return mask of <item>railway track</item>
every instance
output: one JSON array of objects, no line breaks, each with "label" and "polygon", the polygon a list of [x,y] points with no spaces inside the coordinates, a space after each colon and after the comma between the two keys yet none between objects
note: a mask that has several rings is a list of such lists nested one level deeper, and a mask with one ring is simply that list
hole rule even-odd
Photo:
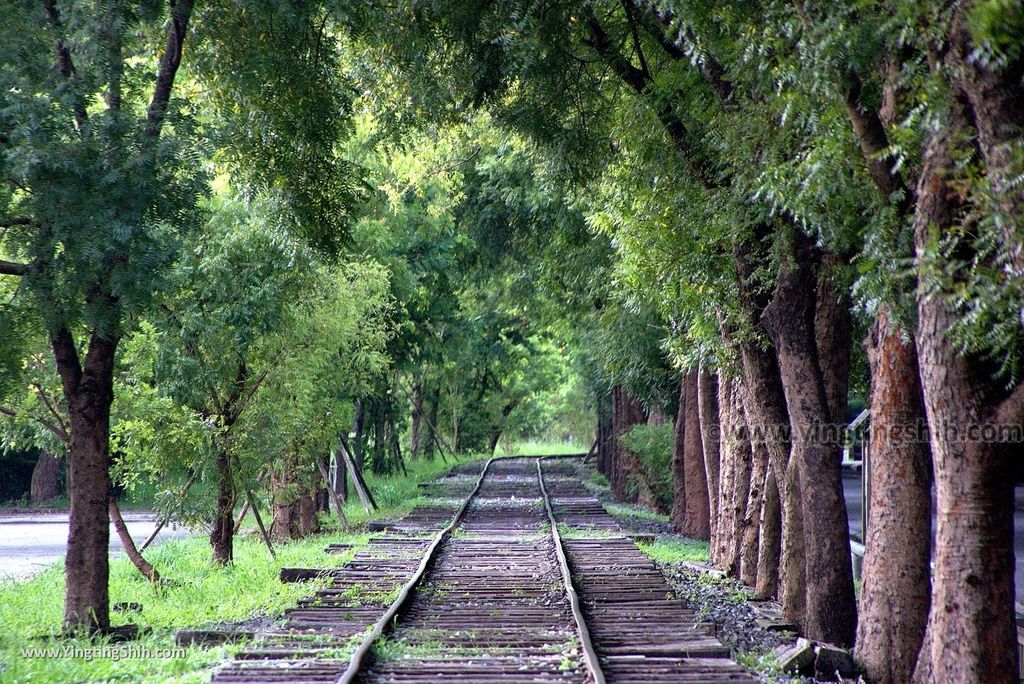
[{"label": "railway track", "polygon": [[642,554],[580,481],[572,464],[559,460],[524,459],[490,459],[475,478],[465,468],[430,489],[446,496],[416,510],[362,550],[346,567],[331,574],[331,584],[287,613],[284,628],[264,635],[213,676],[215,682],[368,682],[392,684],[446,682],[489,684],[496,682],[566,683],[643,682],[750,682],[756,680],[732,660],[714,634],[714,626],[703,623],[674,595],[655,565]]}]

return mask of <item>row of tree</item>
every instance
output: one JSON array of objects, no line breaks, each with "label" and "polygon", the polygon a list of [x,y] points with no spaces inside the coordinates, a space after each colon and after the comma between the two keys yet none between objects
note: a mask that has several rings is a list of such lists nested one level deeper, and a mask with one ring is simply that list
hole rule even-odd
[{"label": "row of tree", "polygon": [[[296,8],[291,2],[132,3],[113,0],[98,8],[75,2],[15,3],[2,19],[0,103],[0,437],[5,453],[32,448],[65,458],[70,527],[66,564],[65,629],[109,629],[108,540],[111,521],[140,570],[155,581],[160,577],[127,535],[113,491],[154,491],[159,514],[208,528],[214,563],[230,563],[241,516],[251,511],[268,540],[309,534],[325,504],[323,466],[346,437],[354,467],[388,473],[404,468],[403,458],[493,448],[502,434],[550,432],[562,416],[573,416],[580,434],[587,414],[555,336],[557,320],[527,315],[531,306],[545,307],[541,291],[525,286],[478,234],[487,220],[467,197],[487,191],[487,165],[501,155],[501,140],[483,120],[416,130],[391,122],[380,104],[390,93],[356,45],[346,43],[348,19],[315,2]],[[48,456],[37,467],[57,475]]]},{"label": "row of tree", "polygon": [[[996,0],[861,3],[789,2],[601,2],[413,3],[370,7],[356,28],[373,37],[383,65],[400,74],[413,107],[429,116],[457,118],[469,108],[485,106],[500,123],[534,145],[533,185],[560,198],[568,214],[540,229],[521,224],[505,249],[521,247],[543,265],[535,266],[574,308],[570,315],[611,417],[599,431],[604,438],[679,402],[676,519],[687,532],[714,532],[716,560],[781,598],[787,614],[814,638],[855,646],[872,679],[880,681],[1010,681],[1016,678],[1012,533],[1015,442],[978,435],[1024,422],[1022,228],[1023,16],[1019,3]],[[840,448],[851,379],[870,394],[875,465],[862,595],[855,599],[840,475]],[[644,495],[628,451],[612,448],[606,465],[619,496]],[[686,369],[681,399],[672,390],[670,366]],[[935,479],[937,532],[930,544],[931,478]],[[704,432],[714,424],[724,429],[719,447]],[[575,242],[580,217],[593,240]]]}]

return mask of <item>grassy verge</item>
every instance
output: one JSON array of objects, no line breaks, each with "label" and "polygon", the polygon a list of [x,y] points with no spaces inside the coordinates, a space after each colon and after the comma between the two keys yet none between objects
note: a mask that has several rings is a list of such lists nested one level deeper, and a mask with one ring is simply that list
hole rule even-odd
[{"label": "grassy verge", "polygon": [[[147,554],[172,585],[155,590],[125,558],[111,560],[110,603],[131,602],[142,604],[142,613],[113,614],[114,624],[133,622],[152,631],[137,642],[113,646],[103,641],[59,638],[65,584],[62,564],[58,564],[27,581],[0,583],[0,663],[5,664],[0,680],[13,682],[156,681],[192,682],[209,680],[207,669],[238,646],[211,649],[189,648],[161,657],[158,651],[174,650],[174,633],[178,628],[247,620],[264,615],[277,615],[316,587],[310,584],[280,584],[277,573],[281,567],[299,565],[337,566],[348,560],[348,555],[329,555],[321,552],[328,542],[365,543],[365,535],[328,534],[279,546],[277,558],[272,560],[260,541],[248,536],[236,540],[234,565],[223,568],[212,567],[207,539],[197,538],[170,541]],[[52,653],[27,657],[26,648],[57,649]],[[105,647],[114,649],[106,653],[96,651]]]},{"label": "grassy verge", "polygon": [[652,559],[658,562],[666,563],[693,562],[705,562],[709,560],[709,546],[708,542],[683,538],[659,537],[652,543],[637,543],[638,548]]},{"label": "grassy verge", "polygon": [[557,455],[571,453],[585,453],[590,446],[563,442],[541,442],[527,441],[514,443],[507,447],[500,443],[495,452],[497,456],[524,456]]},{"label": "grassy verge", "polygon": [[[210,649],[193,647],[174,650],[174,634],[177,629],[276,616],[318,587],[313,583],[281,584],[277,578],[281,566],[334,567],[344,564],[352,554],[324,554],[323,548],[334,541],[362,545],[367,541],[367,534],[332,532],[277,546],[277,558],[272,560],[260,539],[252,532],[252,516],[247,517],[246,532],[235,541],[235,562],[227,568],[212,567],[209,543],[204,536],[167,542],[145,555],[173,585],[155,590],[124,557],[111,560],[110,603],[141,603],[142,613],[112,614],[113,624],[132,622],[152,631],[130,644],[112,645],[101,640],[66,639],[59,636],[65,590],[63,566],[60,562],[27,581],[0,581],[0,682],[206,682],[212,667],[242,646],[232,645]],[[453,464],[439,460],[408,463],[408,475],[377,476],[366,472],[366,481],[381,508],[368,516],[353,495],[345,507],[346,516],[356,527],[375,517],[400,517],[420,500],[417,484],[445,473]],[[50,653],[29,656],[22,648],[56,649]]]}]

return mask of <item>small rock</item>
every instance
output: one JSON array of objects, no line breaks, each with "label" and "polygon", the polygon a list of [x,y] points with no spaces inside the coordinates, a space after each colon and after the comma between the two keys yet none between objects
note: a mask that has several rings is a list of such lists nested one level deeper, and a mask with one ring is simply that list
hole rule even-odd
[{"label": "small rock", "polygon": [[118,602],[113,605],[113,612],[133,612],[137,613],[142,612],[142,604],[135,602]]},{"label": "small rock", "polygon": [[794,644],[777,648],[778,666],[784,672],[790,674],[811,674],[816,661],[815,651],[812,642],[804,638],[798,638]]},{"label": "small rock", "polygon": [[816,650],[817,654],[814,663],[815,678],[820,681],[838,681],[843,678],[847,678],[855,676],[857,669],[854,661],[851,655],[847,650],[826,644],[819,644]]}]

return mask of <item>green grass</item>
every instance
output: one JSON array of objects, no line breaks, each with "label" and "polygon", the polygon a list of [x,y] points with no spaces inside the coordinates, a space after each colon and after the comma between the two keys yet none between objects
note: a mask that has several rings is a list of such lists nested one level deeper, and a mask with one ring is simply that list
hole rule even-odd
[{"label": "green grass", "polygon": [[652,543],[637,543],[638,548],[652,559],[664,563],[695,562],[706,562],[709,558],[709,543],[704,541],[676,538],[659,537]]},{"label": "green grass", "polygon": [[[248,536],[236,540],[234,565],[222,568],[211,566],[209,545],[204,537],[169,541],[146,555],[173,585],[155,590],[125,558],[111,560],[110,603],[135,602],[143,605],[142,613],[112,614],[114,624],[133,622],[153,632],[137,641],[122,645],[135,651],[173,648],[176,629],[245,620],[263,615],[277,616],[299,598],[315,591],[316,583],[282,584],[277,580],[280,567],[300,565],[337,566],[347,561],[351,554],[325,554],[321,551],[330,542],[365,543],[366,536],[330,534],[278,546],[276,559],[271,559],[262,542]],[[89,648],[106,645],[102,640],[91,641],[59,638],[63,604],[64,580],[62,564],[58,564],[27,581],[0,583],[0,662],[7,664],[0,680],[14,682],[119,681],[183,682],[206,681],[210,673],[203,671],[223,659],[240,646],[205,649],[193,647],[165,658],[109,657],[22,657],[21,648]]]},{"label": "green grass", "polygon": [[500,443],[494,454],[498,456],[523,456],[556,455],[571,453],[584,453],[588,450],[588,446],[577,443],[557,442],[544,442],[526,441],[513,443],[506,451],[505,445]]},{"label": "green grass", "polygon": [[666,523],[670,522],[669,516],[655,512],[651,510],[630,505],[613,503],[605,503],[605,508],[612,516],[630,518],[655,522]]},{"label": "green grass", "polygon": [[[64,591],[63,563],[57,564],[26,581],[2,581],[0,589],[0,682],[207,682],[212,668],[242,647],[238,644],[212,648],[191,647],[170,657],[137,657],[141,651],[174,648],[174,631],[266,616],[276,617],[302,597],[314,593],[318,583],[281,584],[277,578],[281,566],[336,567],[344,564],[353,554],[325,554],[322,549],[333,541],[364,545],[368,534],[332,532],[277,546],[277,559],[272,559],[255,531],[253,516],[247,516],[244,534],[235,540],[235,562],[227,568],[212,567],[210,546],[204,536],[166,542],[145,554],[164,577],[177,583],[156,591],[124,557],[111,560],[110,602],[140,602],[142,613],[111,614],[114,625],[134,622],[152,633],[123,646],[127,650],[110,652],[94,657],[23,657],[22,648],[84,649],[107,645],[104,641],[60,638]],[[455,464],[438,460],[407,463],[409,475],[376,476],[366,472],[366,481],[381,509],[367,515],[353,494],[344,508],[350,522],[358,527],[371,518],[398,518],[420,501],[418,483],[439,477]],[[330,525],[338,525],[332,512]],[[262,510],[266,525],[270,516]]]}]

